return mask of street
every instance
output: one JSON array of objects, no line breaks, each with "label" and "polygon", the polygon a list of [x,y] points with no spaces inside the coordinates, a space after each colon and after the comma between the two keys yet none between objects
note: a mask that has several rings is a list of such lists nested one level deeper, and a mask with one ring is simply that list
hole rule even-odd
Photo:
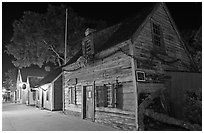
[{"label": "street", "polygon": [[63,113],[57,112],[53,112],[46,110],[41,110],[33,106],[27,106],[23,104],[11,103],[2,103],[2,130],[5,131],[114,131],[118,130],[101,124],[92,122],[87,120],[85,120],[69,115],[64,115]]}]

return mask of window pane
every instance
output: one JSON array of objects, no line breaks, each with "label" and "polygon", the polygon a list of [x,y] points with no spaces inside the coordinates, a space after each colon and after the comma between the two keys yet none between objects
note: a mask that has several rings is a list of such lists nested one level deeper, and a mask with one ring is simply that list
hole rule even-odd
[{"label": "window pane", "polygon": [[75,104],[75,87],[69,87],[70,99],[70,104]]},{"label": "window pane", "polygon": [[81,103],[82,98],[81,100],[82,95],[81,97],[82,91],[81,90],[81,86],[76,86],[76,104],[78,105],[82,104]]},{"label": "window pane", "polygon": [[113,103],[113,96],[112,87],[113,86],[109,85],[107,87],[107,105],[108,107],[112,107]]},{"label": "window pane", "polygon": [[153,33],[153,43],[156,47],[157,46],[161,47],[162,46],[162,42],[161,39],[162,39],[161,36],[162,38],[161,33],[161,26],[158,24],[152,23]]}]

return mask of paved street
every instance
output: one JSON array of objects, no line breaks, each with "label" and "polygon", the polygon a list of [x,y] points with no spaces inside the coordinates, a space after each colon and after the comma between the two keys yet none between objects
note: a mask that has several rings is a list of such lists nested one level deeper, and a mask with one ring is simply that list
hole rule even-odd
[{"label": "paved street", "polygon": [[101,124],[92,122],[87,120],[84,120],[73,116],[67,115],[65,115],[59,112],[53,112],[46,110],[41,110],[37,108],[32,106],[28,106],[21,104],[7,103],[3,103],[2,106],[2,130],[5,131],[111,131],[118,130]]}]

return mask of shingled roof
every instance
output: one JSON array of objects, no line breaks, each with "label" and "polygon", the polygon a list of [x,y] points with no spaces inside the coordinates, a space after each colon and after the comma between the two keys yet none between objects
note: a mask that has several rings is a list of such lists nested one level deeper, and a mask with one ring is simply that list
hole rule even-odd
[{"label": "shingled roof", "polygon": [[62,67],[59,67],[55,69],[50,72],[41,80],[34,86],[37,87],[38,87],[45,84],[50,83],[60,74],[61,74],[62,70]]},{"label": "shingled roof", "polygon": [[119,43],[123,42],[131,38],[132,35],[136,32],[140,25],[144,22],[146,18],[153,10],[156,5],[156,3],[148,3],[148,5],[144,8],[137,12],[133,15],[129,17],[123,21],[121,23],[119,27],[110,37],[103,45],[101,45],[100,49],[97,51],[101,51],[111,47],[118,44]]},{"label": "shingled roof", "polygon": [[34,88],[37,83],[41,80],[43,79],[43,77],[29,76],[28,79],[29,79],[29,83],[31,88]]},{"label": "shingled roof", "polygon": [[[117,24],[102,30],[94,32],[91,35],[93,36],[94,40],[95,53],[97,53],[118,44],[119,43],[121,43],[131,38],[131,37],[138,29],[140,25],[144,22],[147,17],[153,10],[157,4],[158,3],[148,3],[146,7],[142,9],[135,14],[130,17],[129,17],[120,23]],[[65,65],[64,66],[74,63],[79,57],[83,55],[82,52],[82,50],[79,50],[76,55],[72,57],[70,61]]]}]

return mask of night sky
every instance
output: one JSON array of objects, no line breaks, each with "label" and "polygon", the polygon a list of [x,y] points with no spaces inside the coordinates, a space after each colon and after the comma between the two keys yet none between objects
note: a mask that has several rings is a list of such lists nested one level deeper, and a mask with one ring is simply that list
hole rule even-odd
[{"label": "night sky", "polygon": [[[79,2],[75,3],[64,3],[65,4],[73,8],[75,12],[77,12],[79,16],[85,17],[93,19],[98,20],[98,19],[106,21],[108,25],[112,25],[117,23],[129,16],[132,16],[139,9],[149,4],[149,3],[134,2],[134,3],[117,2],[112,3],[100,2],[93,3],[87,2],[84,3]],[[26,2],[28,3],[20,2],[2,2],[2,75],[4,81],[4,73],[8,71],[8,69],[15,68],[11,62],[14,56],[9,56],[4,52],[5,48],[4,45],[9,42],[11,38],[13,33],[12,24],[15,19],[20,19],[25,11],[34,11],[40,13],[46,12],[49,3],[50,4],[58,5],[63,4],[60,2],[56,3],[40,2]],[[202,3],[182,2],[183,3],[171,2],[166,4],[179,30],[188,29],[197,29],[201,26],[202,22]]]}]

